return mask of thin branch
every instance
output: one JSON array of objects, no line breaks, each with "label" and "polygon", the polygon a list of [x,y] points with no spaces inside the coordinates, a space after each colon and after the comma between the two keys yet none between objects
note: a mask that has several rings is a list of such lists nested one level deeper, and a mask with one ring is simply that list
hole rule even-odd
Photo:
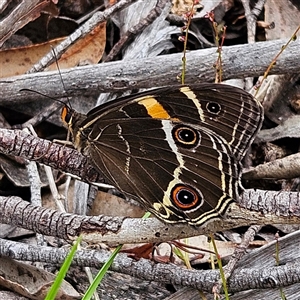
[{"label": "thin branch", "polygon": [[294,192],[280,192],[256,190],[247,190],[240,196],[239,205],[233,203],[229,208],[224,218],[212,220],[201,227],[193,227],[186,224],[165,224],[155,218],[145,219],[136,219],[100,216],[91,217],[58,212],[58,211],[32,205],[18,197],[0,197],[0,222],[17,226],[47,235],[55,236],[67,240],[74,239],[81,234],[84,241],[91,243],[107,243],[116,245],[126,243],[159,242],[211,233],[243,226],[255,225],[278,224],[300,224],[300,193]]},{"label": "thin branch", "polygon": [[77,151],[73,149],[68,148],[65,146],[53,143],[47,140],[38,138],[23,132],[24,131],[16,130],[0,129],[0,152],[5,154],[18,156],[39,162],[74,175],[80,178],[85,178],[85,181],[90,182],[97,182],[102,183],[105,181],[99,172],[87,161],[87,158]]},{"label": "thin branch", "polygon": [[[241,196],[239,204],[246,209],[243,209],[234,205],[229,208],[227,218],[209,223],[203,228],[200,229],[187,226],[177,226],[171,225],[167,226],[158,221],[142,221],[138,224],[124,224],[124,230],[129,236],[124,235],[122,239],[114,233],[110,236],[108,232],[103,239],[118,243],[125,243],[133,237],[140,236],[150,241],[168,240],[180,237],[185,237],[195,235],[202,233],[209,233],[245,225],[262,224],[299,223],[300,207],[299,193],[285,192],[257,191],[247,190]],[[6,154],[18,156],[43,163],[81,177],[83,180],[93,182],[104,182],[102,175],[90,165],[86,157],[82,155],[75,150],[69,149],[64,146],[54,144],[48,141],[37,138],[18,130],[14,130],[0,129],[0,152]],[[132,235],[131,229],[136,230],[139,226],[140,233]],[[88,235],[86,238],[91,240],[98,239]],[[12,216],[10,220],[18,220],[16,216]],[[2,208],[1,213],[4,213],[4,217],[8,215]],[[39,225],[26,225],[35,228]],[[147,224],[148,228],[144,228],[142,224]],[[147,238],[143,235],[148,231]],[[256,212],[263,212],[263,215]],[[79,232],[74,232],[75,236]],[[99,236],[100,240],[104,237]],[[168,227],[167,231],[163,230]],[[23,218],[22,214],[19,218]]]},{"label": "thin branch", "polygon": [[165,6],[169,0],[158,0],[156,6],[149,12],[148,16],[143,19],[136,25],[129,29],[128,30],[120,39],[114,46],[110,52],[105,59],[104,62],[106,62],[114,60],[117,55],[118,55],[122,48],[124,48],[126,44],[130,43],[134,38],[134,37],[140,33],[148,26],[153,23],[156,18],[161,14],[162,10]]},{"label": "thin branch", "polygon": [[[60,70],[69,96],[88,95],[97,95],[101,92],[112,92],[143,88],[150,88],[167,85],[178,84],[177,76],[180,71],[182,54],[163,55],[159,57],[127,61],[113,62],[90,66],[77,67],[72,69]],[[223,47],[223,79],[240,78],[262,75],[269,63],[279,52],[286,41],[276,40],[251,44]],[[29,89],[40,91],[52,97],[65,97],[65,91],[58,89],[61,84],[61,79],[56,72],[42,72],[35,74],[30,74],[2,79],[0,81],[1,103],[19,103],[33,99],[45,99],[41,96],[33,93],[20,92],[21,89]],[[216,48],[210,48],[187,53],[187,60],[194,62],[189,67],[185,81],[187,83],[213,82],[215,75],[215,70],[211,67],[215,62],[215,56]],[[289,72],[299,72],[300,68],[299,52],[300,40],[298,39],[289,45],[276,62],[269,74],[281,74]]]},{"label": "thin branch", "polygon": [[[218,270],[189,270],[173,264],[162,264],[158,263],[154,264],[150,260],[142,259],[137,261],[127,256],[127,254],[119,253],[111,266],[111,270],[126,274],[146,280],[153,281],[152,280],[167,284],[173,284],[192,287],[201,290],[211,292],[214,284],[220,278]],[[285,286],[300,282],[300,261],[295,259],[291,262],[281,266],[253,268],[238,268],[232,275],[228,283],[229,292],[237,292],[250,289],[263,289],[272,287]],[[0,254],[6,256],[19,260],[34,261],[38,261],[57,264],[61,264],[69,251],[65,249],[57,249],[49,247],[42,247],[43,251],[38,247],[4,240],[0,240]],[[77,251],[73,260],[73,265],[94,267],[99,268],[109,259],[110,251],[101,250],[81,250]],[[289,274],[283,277],[282,274]]]},{"label": "thin branch", "polygon": [[107,9],[103,12],[97,12],[85,23],[80,27],[65,40],[58,45],[54,49],[55,57],[52,50],[37,63],[26,73],[34,73],[43,70],[57,59],[59,59],[64,52],[72,45],[78,40],[91,32],[97,25],[106,20],[115,13],[131,4],[138,0],[121,0],[111,7]]}]

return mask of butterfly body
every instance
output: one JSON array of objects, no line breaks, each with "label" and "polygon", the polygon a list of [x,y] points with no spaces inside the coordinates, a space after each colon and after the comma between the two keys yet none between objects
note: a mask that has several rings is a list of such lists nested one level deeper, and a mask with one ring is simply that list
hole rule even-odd
[{"label": "butterfly body", "polygon": [[119,99],[100,106],[89,112],[86,117],[75,114],[72,120],[66,120],[71,130],[75,147],[88,157],[93,165],[105,176],[108,182],[116,186],[120,191],[137,199],[150,211],[165,222],[174,223],[182,222],[199,226],[212,219],[221,217],[232,202],[238,199],[240,180],[240,162],[260,127],[262,120],[262,107],[253,97],[240,89],[218,84],[204,84],[192,86],[182,86],[158,89]]}]

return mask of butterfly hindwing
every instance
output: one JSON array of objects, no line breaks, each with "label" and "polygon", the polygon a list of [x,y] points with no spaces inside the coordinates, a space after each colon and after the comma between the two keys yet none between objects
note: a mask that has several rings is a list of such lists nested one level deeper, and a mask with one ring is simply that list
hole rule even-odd
[{"label": "butterfly hindwing", "polygon": [[[99,134],[98,126],[102,128],[101,133],[95,138],[93,130],[90,135],[91,141],[88,146],[87,151],[92,159],[94,165],[105,175],[109,182],[128,195],[140,198],[146,208],[162,219],[169,222],[185,222],[195,225],[199,225],[205,222],[208,214],[211,219],[213,213],[216,217],[225,212],[225,208],[238,196],[239,166],[228,145],[225,140],[215,135],[209,130],[199,126],[167,120],[156,120],[149,118],[139,120],[135,127],[131,119],[119,120],[112,124],[102,123],[100,118],[94,126]],[[175,136],[179,129],[188,130],[196,137],[192,144],[188,146],[177,141]],[[179,191],[183,190],[192,191],[198,200],[193,201],[187,200],[184,206],[177,198],[175,188]]]}]

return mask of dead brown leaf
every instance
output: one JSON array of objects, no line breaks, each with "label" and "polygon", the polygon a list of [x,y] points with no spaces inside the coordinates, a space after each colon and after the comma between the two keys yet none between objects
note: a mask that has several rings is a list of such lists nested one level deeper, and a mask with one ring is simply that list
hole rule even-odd
[{"label": "dead brown leaf", "polygon": [[[105,48],[106,40],[106,22],[103,22],[93,29],[88,35],[81,39],[69,48],[62,56],[59,61],[59,66],[61,69],[68,68],[80,65],[93,64],[98,63],[102,56]],[[56,64],[52,64],[47,70],[56,70]]]},{"label": "dead brown leaf", "polygon": [[[31,299],[44,299],[50,286],[51,286],[55,278],[55,275],[46,271],[27,264],[21,263],[6,257],[1,257],[0,268],[0,285],[18,293]],[[69,283],[63,281],[59,293],[55,299],[80,299],[80,296]]]},{"label": "dead brown leaf", "polygon": [[[0,51],[0,66],[1,64],[0,78],[8,77],[26,73],[29,69],[45,55],[55,46],[61,42],[66,38],[59,38],[48,42],[39,44],[5,50]],[[98,63],[102,56],[104,51],[106,40],[106,23],[101,23],[88,35],[73,45],[66,51],[58,62],[61,69],[74,67],[79,65],[88,64],[94,64]],[[54,62],[47,70],[55,70],[58,68]]]}]

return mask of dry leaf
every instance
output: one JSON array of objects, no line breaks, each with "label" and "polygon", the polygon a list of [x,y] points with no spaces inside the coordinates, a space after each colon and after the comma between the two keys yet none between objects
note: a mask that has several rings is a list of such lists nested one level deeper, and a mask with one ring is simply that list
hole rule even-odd
[{"label": "dry leaf", "polygon": [[[59,38],[45,43],[23,47],[5,50],[0,51],[0,63],[1,67],[0,76],[1,78],[24,74],[38,61],[51,50],[51,46],[54,47],[64,40],[66,38]],[[86,64],[87,63],[94,64],[98,63],[102,56],[104,51],[106,40],[106,23],[101,23],[88,35],[70,47],[66,53],[64,53],[58,62],[61,69],[74,67],[80,65]],[[54,62],[47,70],[55,70],[58,68]]]},{"label": "dry leaf", "polygon": [[[102,57],[105,48],[106,40],[106,22],[100,24],[95,28],[86,36],[78,41],[68,49],[66,53],[63,54],[59,61],[59,66],[61,69],[68,68],[80,65],[95,64],[99,62]],[[52,64],[47,70],[56,70],[56,64]]]},{"label": "dry leaf", "polygon": [[146,243],[148,244],[144,244],[133,247],[132,248],[122,249],[121,252],[129,254],[128,255],[128,257],[130,257],[136,260],[138,260],[141,258],[149,259],[151,256],[153,250],[154,244],[152,243]]},{"label": "dry leaf", "polygon": [[[16,261],[6,257],[0,257],[0,285],[10,290],[18,293],[31,299],[44,299],[46,295],[48,290],[52,284],[55,278],[55,275],[30,265]],[[70,284],[63,280],[59,293],[55,299],[81,299],[79,294]]]},{"label": "dry leaf", "polygon": [[282,0],[267,0],[265,6],[265,22],[269,23],[274,22],[275,24],[275,28],[271,30],[266,31],[267,40],[283,39],[291,37],[293,33],[299,25],[300,12],[290,1]]},{"label": "dry leaf", "polygon": [[98,191],[97,197],[93,203],[92,212],[91,210],[91,215],[102,215],[100,214],[111,216],[123,216],[135,218],[139,218],[143,216],[145,212],[145,210],[139,206],[133,204],[129,202],[124,200],[124,199],[112,194]]},{"label": "dry leaf", "polygon": [[59,39],[53,40],[45,43],[27,46],[25,47],[16,48],[5,50],[0,51],[0,63],[1,67],[0,76],[1,78],[7,77],[24,74],[37,62],[45,55],[51,50],[51,46],[53,47],[57,45],[66,38],[61,38]]}]

